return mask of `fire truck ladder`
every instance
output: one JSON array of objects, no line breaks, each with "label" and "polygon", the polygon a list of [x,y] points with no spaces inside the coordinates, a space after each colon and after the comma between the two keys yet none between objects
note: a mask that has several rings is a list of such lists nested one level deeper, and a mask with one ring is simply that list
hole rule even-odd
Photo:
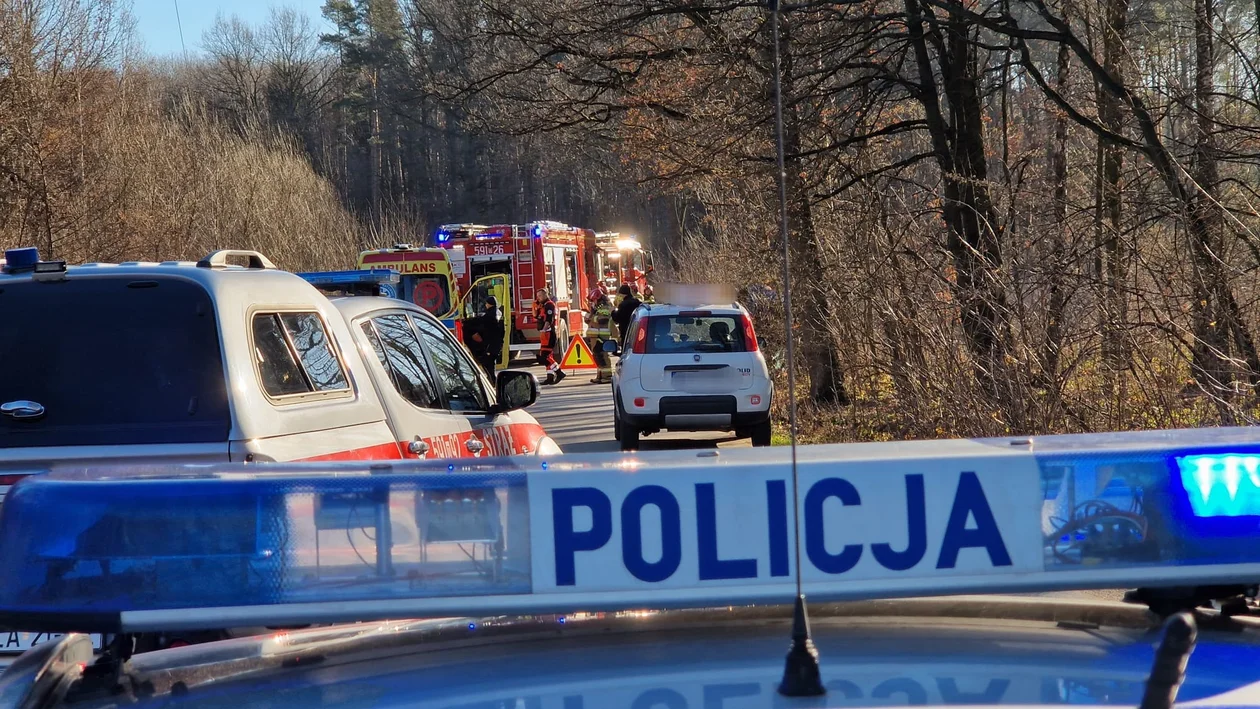
[{"label": "fire truck ladder", "polygon": [[[521,295],[521,307],[525,308],[524,297],[527,292],[531,301],[535,293],[535,278],[533,256],[534,242],[528,232],[516,228],[513,237],[513,249],[516,255],[513,259],[512,276],[514,280],[513,288]],[[527,343],[512,343],[509,348],[512,352],[527,351],[537,351],[537,344]]]}]

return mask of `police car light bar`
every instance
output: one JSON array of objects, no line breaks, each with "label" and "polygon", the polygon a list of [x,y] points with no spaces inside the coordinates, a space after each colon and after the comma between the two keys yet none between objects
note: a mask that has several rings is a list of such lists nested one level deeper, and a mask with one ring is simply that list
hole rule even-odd
[{"label": "police car light bar", "polygon": [[525,614],[790,602],[794,595],[793,510],[799,508],[803,591],[813,601],[992,592],[1253,584],[1260,579],[1260,430],[1243,428],[1076,436],[812,446],[798,448],[801,499],[794,506],[788,453],[778,448],[735,450],[689,458],[663,451],[628,456],[575,455],[534,463],[521,458],[444,462],[229,465],[104,468],[30,476],[12,488],[0,513],[0,586],[0,626],[95,632],[163,630],[486,614]]},{"label": "police car light bar", "polygon": [[296,274],[326,294],[355,295],[383,295],[394,297],[401,274],[391,269],[364,269],[358,270],[316,272],[305,272]]}]

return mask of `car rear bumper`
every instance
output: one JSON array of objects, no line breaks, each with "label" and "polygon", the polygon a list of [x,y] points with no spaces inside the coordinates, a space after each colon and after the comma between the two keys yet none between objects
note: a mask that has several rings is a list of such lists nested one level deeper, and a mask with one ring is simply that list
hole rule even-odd
[{"label": "car rear bumper", "polygon": [[769,420],[769,400],[764,409],[739,411],[737,397],[732,395],[708,395],[704,396],[667,396],[660,398],[656,413],[633,413],[623,408],[622,415],[626,422],[641,430],[668,430],[685,431],[734,430],[762,424]]}]

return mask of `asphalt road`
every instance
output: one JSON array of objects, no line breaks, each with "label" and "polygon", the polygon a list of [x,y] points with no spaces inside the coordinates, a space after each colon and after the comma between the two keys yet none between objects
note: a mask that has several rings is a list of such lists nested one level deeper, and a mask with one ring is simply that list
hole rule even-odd
[{"label": "asphalt road", "polygon": [[[614,437],[613,422],[613,405],[610,385],[589,383],[594,376],[594,371],[580,370],[570,373],[559,385],[543,386],[538,401],[528,410],[566,453],[619,451],[619,445]],[[640,438],[640,450],[659,450],[726,447],[747,447],[751,442],[747,439],[735,439],[730,434],[699,432],[662,432]],[[537,366],[529,368],[541,381],[545,381],[545,370]]]}]

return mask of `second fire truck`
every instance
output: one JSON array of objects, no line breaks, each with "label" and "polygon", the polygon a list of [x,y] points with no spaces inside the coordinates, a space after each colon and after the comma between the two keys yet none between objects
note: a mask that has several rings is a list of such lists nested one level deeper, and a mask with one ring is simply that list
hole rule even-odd
[{"label": "second fire truck", "polygon": [[651,256],[637,239],[614,232],[600,232],[595,235],[595,241],[597,248],[597,268],[601,278],[612,292],[621,285],[637,285],[641,293],[647,285],[647,275],[652,272]]},{"label": "second fire truck", "polygon": [[571,336],[580,336],[584,330],[583,312],[586,295],[598,281],[597,248],[594,231],[551,221],[540,221],[522,225],[501,225],[453,224],[440,227],[436,235],[436,245],[449,251],[451,267],[460,291],[465,292],[478,280],[490,275],[503,275],[511,292],[513,321],[509,341],[510,350],[514,353],[538,352],[539,334],[533,308],[536,291],[543,287],[549,291],[557,306],[556,353],[557,359],[566,351]]}]

